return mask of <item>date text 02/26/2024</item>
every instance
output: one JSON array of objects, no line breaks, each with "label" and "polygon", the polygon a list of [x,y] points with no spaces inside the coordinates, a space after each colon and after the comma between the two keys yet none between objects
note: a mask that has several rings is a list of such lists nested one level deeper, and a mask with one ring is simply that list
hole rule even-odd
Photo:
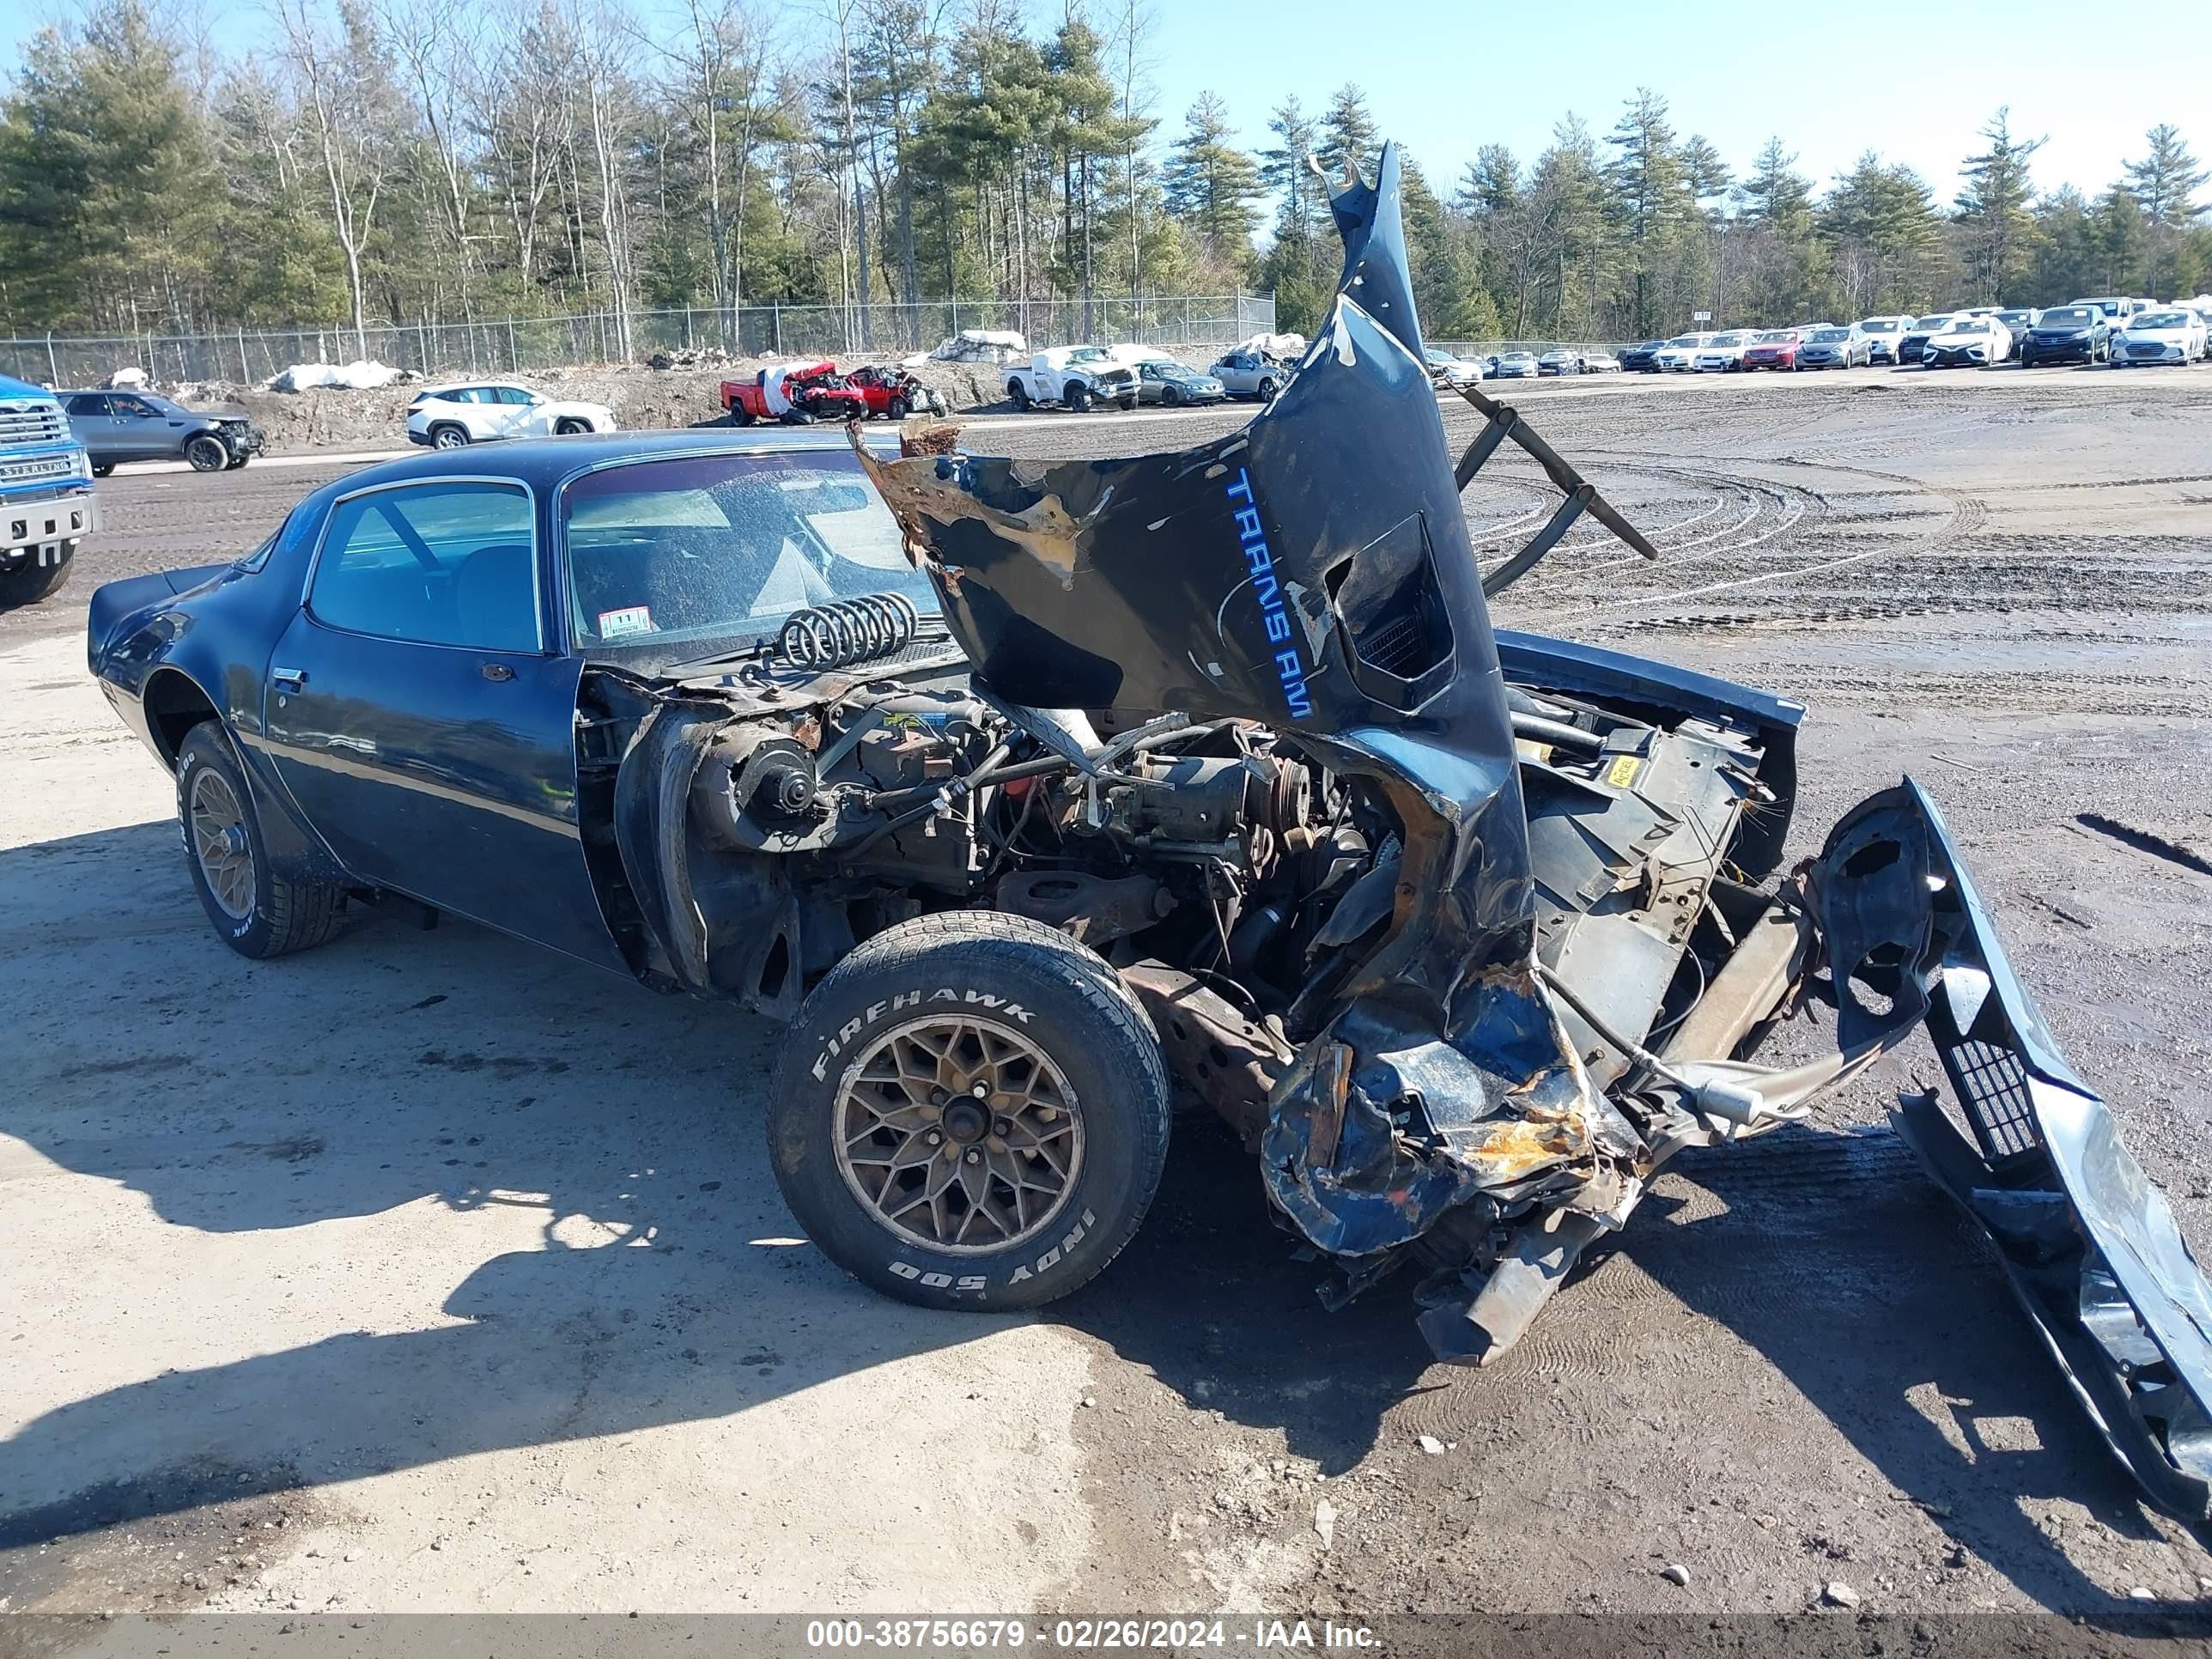
[{"label": "date text 02/26/2024", "polygon": [[1339,1650],[1370,1651],[1380,1646],[1378,1636],[1364,1625],[1301,1620],[1194,1618],[1079,1618],[1035,1622],[1019,1618],[828,1619],[807,1622],[805,1645],[817,1650],[885,1650],[927,1652],[962,1652],[1035,1646],[1061,1651],[1237,1650],[1256,1651]]}]

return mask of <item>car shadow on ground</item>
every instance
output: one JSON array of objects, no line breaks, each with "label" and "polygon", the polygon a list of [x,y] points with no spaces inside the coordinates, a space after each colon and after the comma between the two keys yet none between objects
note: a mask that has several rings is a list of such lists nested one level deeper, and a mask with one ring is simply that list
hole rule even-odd
[{"label": "car shadow on ground", "polygon": [[[732,1415],[827,1380],[979,1338],[1012,1321],[925,1314],[869,1295],[802,1243],[775,1194],[761,1134],[759,1087],[777,1032],[726,1007],[650,995],[623,980],[465,925],[418,934],[386,921],[353,927],[330,947],[277,963],[246,963],[215,940],[188,889],[173,826],[155,823],[0,852],[0,901],[21,923],[0,953],[0,987],[23,1042],[21,1086],[0,1100],[0,1129],[64,1169],[142,1193],[162,1222],[209,1234],[267,1233],[268,1306],[281,1305],[293,1230],[423,1204],[467,1215],[501,1212],[500,1244],[448,1294],[437,1256],[392,1266],[422,1284],[368,1328],[126,1383],[45,1412],[0,1443],[0,1550],[248,1492],[341,1481],[463,1455]],[[2142,1512],[2032,1338],[1986,1252],[1887,1133],[1784,1133],[1667,1175],[1613,1251],[1565,1290],[1520,1352],[1481,1372],[1431,1366],[1401,1276],[1334,1315],[1314,1298],[1323,1271],[1271,1222],[1251,1159],[1211,1117],[1185,1115],[1148,1224],[1112,1270],[1040,1317],[1097,1339],[1200,1407],[1273,1432],[1332,1474],[1359,1464],[1394,1417],[1413,1409],[1446,1431],[1540,1446],[1568,1419],[1600,1420],[1638,1368],[1713,1369],[1729,1397],[1671,1424],[1620,1423],[1624,1457],[1731,1455],[1712,1435],[1757,1431],[1730,1373],[1778,1372],[1892,1487],[2044,1606],[2084,1612],[2111,1601],[2020,1509],[2019,1495],[2072,1497],[2118,1533],[2148,1535]]]}]

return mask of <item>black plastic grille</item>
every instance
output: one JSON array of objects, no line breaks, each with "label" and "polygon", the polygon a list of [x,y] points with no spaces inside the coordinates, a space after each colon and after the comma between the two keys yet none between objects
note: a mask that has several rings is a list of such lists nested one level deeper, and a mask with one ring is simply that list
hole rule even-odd
[{"label": "black plastic grille", "polygon": [[2036,1150],[2041,1145],[2030,1104],[2027,1075],[2018,1058],[2008,1048],[1970,1038],[1953,1045],[1947,1052],[1952,1074],[1984,1155],[1995,1165]]}]

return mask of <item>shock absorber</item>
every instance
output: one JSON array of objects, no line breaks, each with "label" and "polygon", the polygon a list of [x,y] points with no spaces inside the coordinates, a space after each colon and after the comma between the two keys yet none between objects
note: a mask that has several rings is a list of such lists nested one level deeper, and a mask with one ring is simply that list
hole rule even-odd
[{"label": "shock absorber", "polygon": [[903,594],[884,592],[799,610],[787,619],[778,636],[778,653],[799,666],[819,670],[837,668],[894,653],[912,642],[919,622],[916,608]]}]

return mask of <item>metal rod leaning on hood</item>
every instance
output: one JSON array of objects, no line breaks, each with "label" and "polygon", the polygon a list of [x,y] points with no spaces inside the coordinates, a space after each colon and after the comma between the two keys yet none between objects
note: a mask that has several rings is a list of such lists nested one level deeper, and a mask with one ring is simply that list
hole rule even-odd
[{"label": "metal rod leaning on hood", "polygon": [[1516,580],[1553,549],[1580,515],[1586,511],[1621,541],[1646,559],[1657,562],[1660,551],[1541,437],[1528,428],[1513,407],[1499,404],[1470,384],[1455,389],[1487,422],[1463,454],[1455,469],[1455,480],[1462,493],[1504,441],[1509,438],[1535,459],[1566,499],[1543,529],[1519,552],[1483,579],[1485,597],[1493,597]]}]

